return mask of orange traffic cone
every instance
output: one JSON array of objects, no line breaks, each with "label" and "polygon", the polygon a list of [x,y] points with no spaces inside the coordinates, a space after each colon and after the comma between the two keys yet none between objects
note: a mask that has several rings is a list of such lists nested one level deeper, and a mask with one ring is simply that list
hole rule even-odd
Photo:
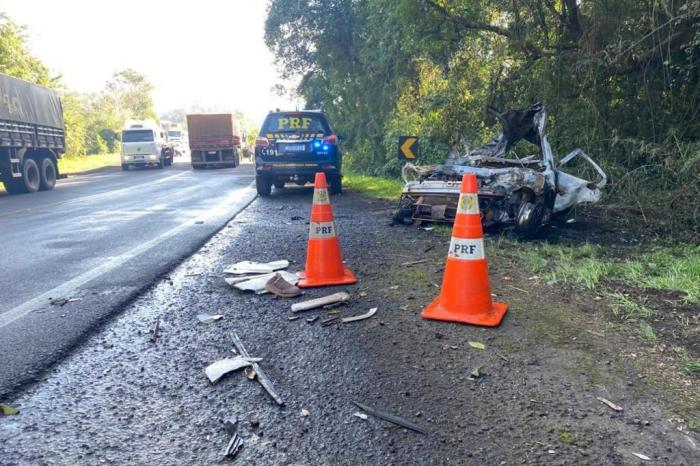
[{"label": "orange traffic cone", "polygon": [[477,191],[477,180],[475,174],[465,174],[462,181],[459,201],[446,263],[441,291],[439,296],[422,311],[422,318],[449,321],[492,327],[500,324],[507,310],[507,304],[492,301],[488,275],[488,267],[484,251],[483,232],[479,210]]},{"label": "orange traffic cone", "polygon": [[300,279],[297,285],[301,288],[331,285],[352,284],[358,281],[352,272],[343,266],[340,247],[333,221],[333,214],[328,195],[326,178],[324,173],[315,173],[315,185],[311,215],[306,265],[306,270],[299,273]]}]

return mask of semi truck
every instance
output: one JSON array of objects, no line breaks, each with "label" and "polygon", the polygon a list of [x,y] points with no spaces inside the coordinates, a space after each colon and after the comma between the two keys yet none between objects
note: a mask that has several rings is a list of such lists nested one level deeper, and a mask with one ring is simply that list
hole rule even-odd
[{"label": "semi truck", "polygon": [[58,160],[65,152],[65,132],[61,102],[57,93],[49,89],[0,73],[0,180],[9,194],[33,193],[42,190],[53,190],[59,175]]},{"label": "semi truck", "polygon": [[191,162],[194,169],[209,167],[235,167],[239,165],[242,140],[239,123],[233,114],[227,113],[197,113],[187,115],[187,122]]}]

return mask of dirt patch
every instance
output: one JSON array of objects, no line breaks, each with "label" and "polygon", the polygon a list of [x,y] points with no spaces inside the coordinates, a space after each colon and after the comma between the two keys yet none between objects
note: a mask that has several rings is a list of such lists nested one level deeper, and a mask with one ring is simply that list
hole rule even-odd
[{"label": "dirt patch", "polygon": [[[329,311],[308,311],[305,316],[320,316],[319,321],[288,320],[290,300],[236,293],[223,282],[222,270],[238,260],[291,259],[291,271],[303,268],[311,197],[309,189],[291,189],[257,201],[167,279],[137,301],[104,330],[88,339],[83,347],[13,403],[22,414],[0,420],[0,450],[5,464],[93,464],[104,462],[139,464],[210,464],[219,462],[228,438],[220,419],[237,414],[245,444],[237,460],[243,464],[637,464],[639,452],[662,464],[698,464],[700,437],[686,428],[677,409],[697,416],[697,402],[685,377],[666,379],[652,358],[654,350],[622,334],[599,307],[595,292],[574,287],[546,285],[506,253],[491,254],[492,289],[510,308],[501,328],[488,329],[422,320],[418,313],[439,292],[448,240],[445,236],[412,228],[391,227],[386,203],[348,194],[332,198],[346,265],[360,278],[358,285],[309,290],[300,300],[346,289],[354,298],[349,305],[336,308],[343,315],[356,315],[378,306],[377,315],[365,321],[324,327],[319,324]],[[236,373],[211,386],[203,373],[204,366],[231,353],[230,332],[236,330],[252,355],[264,358],[261,363],[287,404],[279,409],[257,384]],[[415,422],[430,432],[424,436],[374,418],[363,420],[354,416],[355,400]],[[197,313],[223,313],[224,319],[206,327],[198,322]],[[149,341],[148,330],[155,319],[160,319],[160,336],[155,344]],[[625,409],[617,413],[595,398],[607,398]],[[492,252],[498,238],[487,239],[487,253]],[[404,267],[418,255],[425,263]],[[485,350],[473,348],[468,341],[483,342]],[[469,376],[478,366],[481,376],[474,380]],[[659,371],[662,383],[648,371]]]}]

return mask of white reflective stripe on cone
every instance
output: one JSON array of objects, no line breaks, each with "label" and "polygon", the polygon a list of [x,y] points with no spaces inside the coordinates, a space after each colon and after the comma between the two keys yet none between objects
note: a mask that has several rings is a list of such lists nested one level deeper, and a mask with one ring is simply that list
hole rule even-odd
[{"label": "white reflective stripe on cone", "polygon": [[328,204],[330,203],[327,189],[315,189],[314,192],[313,199],[313,203],[318,205],[323,204]]},{"label": "white reflective stripe on cone", "polygon": [[461,193],[460,196],[457,209],[457,214],[478,214],[479,212],[478,198],[477,194],[471,193]]},{"label": "white reflective stripe on cone", "polygon": [[450,248],[448,253],[448,257],[464,260],[478,260],[485,259],[484,243],[482,238],[476,239],[468,239],[451,237]]},{"label": "white reflective stripe on cone", "polygon": [[333,222],[318,222],[320,223],[310,222],[309,238],[332,238],[336,236],[334,224]]}]

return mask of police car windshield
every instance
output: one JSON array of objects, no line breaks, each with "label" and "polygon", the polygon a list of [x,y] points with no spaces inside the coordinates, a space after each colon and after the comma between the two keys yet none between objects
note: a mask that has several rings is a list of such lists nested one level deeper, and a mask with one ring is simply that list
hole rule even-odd
[{"label": "police car windshield", "polygon": [[271,114],[267,116],[262,128],[261,133],[294,133],[298,132],[319,133],[327,134],[330,133],[330,129],[324,117],[317,114],[293,113],[289,113]]},{"label": "police car windshield", "polygon": [[129,130],[122,132],[122,142],[152,142],[154,139],[153,130]]}]

